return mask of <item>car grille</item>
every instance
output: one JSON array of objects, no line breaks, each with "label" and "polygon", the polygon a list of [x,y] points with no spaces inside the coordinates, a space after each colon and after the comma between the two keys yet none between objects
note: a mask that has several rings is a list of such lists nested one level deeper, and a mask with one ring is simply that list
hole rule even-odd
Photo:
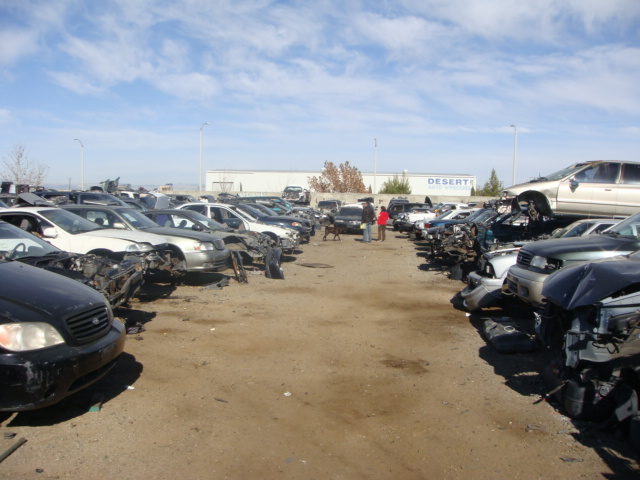
[{"label": "car grille", "polygon": [[524,250],[520,250],[517,257],[517,264],[524,267],[528,267],[534,255],[531,253]]},{"label": "car grille", "polygon": [[74,339],[81,344],[87,343],[105,334],[110,329],[111,321],[108,309],[102,305],[84,311],[78,314],[72,316],[66,319],[66,323]]}]

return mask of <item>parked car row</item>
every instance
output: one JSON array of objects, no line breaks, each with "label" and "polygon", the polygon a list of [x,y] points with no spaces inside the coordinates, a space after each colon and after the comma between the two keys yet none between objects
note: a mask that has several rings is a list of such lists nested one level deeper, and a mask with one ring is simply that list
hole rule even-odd
[{"label": "parked car row", "polygon": [[[488,310],[484,333],[488,342],[504,351],[515,352],[543,351],[550,362],[540,373],[545,382],[548,396],[555,398],[565,414],[573,418],[600,421],[619,426],[622,432],[640,434],[640,414],[637,409],[640,391],[640,182],[636,182],[634,197],[629,194],[635,165],[627,162],[587,162],[546,178],[567,188],[562,195],[558,191],[554,201],[546,204],[531,192],[546,181],[534,182],[505,210],[503,202],[496,202],[461,219],[450,220],[443,216],[411,223],[411,217],[405,216],[396,231],[407,232],[421,250],[427,249],[426,261],[451,269],[451,278],[463,280],[466,285],[460,292],[461,307],[473,312]],[[594,174],[593,170],[612,173],[619,188],[627,189],[624,195],[606,205],[592,188],[595,206],[573,194]],[[528,308],[530,321],[528,329],[519,328],[516,321],[503,315],[516,305],[521,316]],[[623,209],[621,200],[636,207],[633,214]],[[502,343],[494,343],[496,332],[503,336]],[[548,197],[554,196],[550,190],[539,188]],[[576,208],[567,205],[570,196]],[[631,441],[637,445],[640,438]]]},{"label": "parked car row", "polygon": [[[110,370],[124,348],[126,332],[123,323],[114,319],[113,308],[124,307],[140,290],[144,281],[155,281],[159,274],[173,280],[194,273],[230,272],[240,281],[247,281],[245,266],[251,264],[263,269],[268,278],[283,279],[282,250],[295,253],[301,242],[315,233],[317,221],[312,211],[297,212],[272,198],[217,203],[186,198],[171,198],[156,192],[145,197],[125,196],[116,197],[106,192],[58,192],[41,190],[38,194],[23,193],[0,205],[0,281],[3,286],[0,298],[0,411],[30,410],[53,404],[98,380]],[[280,212],[271,211],[267,205],[279,204]]]}]

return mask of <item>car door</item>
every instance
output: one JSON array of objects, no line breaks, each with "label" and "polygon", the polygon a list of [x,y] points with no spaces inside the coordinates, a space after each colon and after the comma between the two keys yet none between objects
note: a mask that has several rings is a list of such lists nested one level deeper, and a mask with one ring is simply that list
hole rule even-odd
[{"label": "car door", "polygon": [[618,187],[618,191],[616,211],[616,215],[630,215],[640,211],[640,164],[634,163],[622,163],[622,170]]},{"label": "car door", "polygon": [[589,165],[572,176],[561,181],[558,188],[556,212],[564,214],[587,215],[613,215],[617,209],[618,181],[620,170],[620,162],[598,162]]},{"label": "car door", "polygon": [[249,229],[247,224],[245,226],[245,221],[233,212],[225,208],[221,207],[211,206],[210,209],[210,218],[215,220],[234,229]]}]

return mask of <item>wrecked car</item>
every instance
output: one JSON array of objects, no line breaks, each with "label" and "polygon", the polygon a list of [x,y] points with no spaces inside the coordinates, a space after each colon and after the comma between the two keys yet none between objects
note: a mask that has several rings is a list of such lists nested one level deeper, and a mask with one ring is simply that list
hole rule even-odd
[{"label": "wrecked car", "polygon": [[176,228],[192,231],[198,231],[215,235],[221,238],[229,250],[241,252],[245,264],[263,261],[268,251],[272,248],[270,237],[262,233],[249,231],[238,232],[200,213],[191,210],[161,209],[145,211],[143,214],[159,225],[167,227]]},{"label": "wrecked car", "polygon": [[301,186],[295,185],[290,185],[285,187],[282,193],[282,198],[297,204],[308,205],[310,201],[310,194],[309,190]]},{"label": "wrecked car", "polygon": [[180,205],[177,209],[180,210],[184,209],[194,211],[205,215],[223,224],[241,232],[248,231],[253,231],[263,233],[269,236],[272,240],[272,245],[283,249],[292,250],[296,248],[300,242],[300,237],[298,233],[291,229],[278,226],[265,224],[241,211],[234,205],[230,204],[208,203],[192,203]]},{"label": "wrecked car", "polygon": [[533,180],[527,183],[512,186],[504,190],[501,197],[503,201],[522,204],[529,210],[531,218],[535,220],[545,217],[574,215],[579,216],[596,216],[607,217],[632,215],[640,209],[640,163],[635,162],[602,160],[577,163],[554,173]]},{"label": "wrecked car", "polygon": [[[522,245],[517,247],[501,249],[485,252],[479,261],[479,269],[470,273],[467,278],[468,286],[460,292],[464,305],[469,310],[474,311],[493,306],[502,300],[504,296],[514,296],[507,288],[506,279],[510,267],[516,264],[517,257]],[[552,238],[567,238],[588,235],[601,232],[618,223],[620,220],[608,219],[584,219],[579,220],[564,228],[559,229],[553,233]]]},{"label": "wrecked car", "polygon": [[0,219],[42,238],[63,251],[81,254],[92,254],[104,256],[117,262],[128,260],[136,263],[140,262],[145,272],[150,269],[170,270],[171,265],[166,262],[164,255],[166,241],[163,237],[143,232],[133,232],[103,228],[61,208],[51,207],[17,207],[0,210]]},{"label": "wrecked car", "polygon": [[177,274],[181,272],[216,272],[224,270],[229,267],[230,255],[221,238],[203,232],[189,231],[160,226],[138,211],[128,207],[115,207],[84,205],[64,205],[62,208],[96,224],[112,229],[154,234],[162,237],[166,244],[165,251],[172,265],[172,273]]},{"label": "wrecked car", "polygon": [[547,300],[547,307],[536,317],[536,336],[552,354],[553,359],[543,375],[550,389],[570,416],[574,418],[622,422],[638,414],[638,397],[640,393],[640,253],[635,253],[566,267],[548,276],[544,283],[542,293]]},{"label": "wrecked car", "polygon": [[113,309],[128,302],[141,288],[143,281],[142,265],[138,262],[134,262],[126,260],[118,263],[101,256],[93,255],[72,254],[61,250],[46,242],[38,237],[8,223],[0,221],[0,258],[6,261],[17,261],[35,266],[67,277],[94,288],[107,298]]},{"label": "wrecked car", "polygon": [[0,281],[2,292],[0,299],[0,411],[19,411],[36,409],[53,404],[97,381],[109,372],[124,349],[126,333],[122,323],[114,319],[111,308],[102,294],[76,281],[48,271],[18,262],[0,259]]},{"label": "wrecked car", "polygon": [[574,263],[589,261],[627,254],[640,249],[640,212],[613,226],[603,233],[590,235],[584,237],[548,239],[530,243],[521,249],[518,255],[516,264],[511,267],[507,275],[507,283],[509,290],[526,303],[539,307],[544,305],[544,297],[542,293],[543,282],[553,272]]}]

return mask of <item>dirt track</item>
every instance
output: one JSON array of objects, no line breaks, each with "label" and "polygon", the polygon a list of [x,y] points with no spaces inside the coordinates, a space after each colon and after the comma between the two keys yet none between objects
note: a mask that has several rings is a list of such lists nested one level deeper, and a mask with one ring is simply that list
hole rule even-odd
[{"label": "dirt track", "polygon": [[[148,285],[144,294],[120,315],[131,323],[142,322],[147,331],[129,336],[124,359],[103,381],[52,408],[2,417],[2,433],[16,432],[14,439],[0,439],[2,452],[23,436],[28,441],[0,464],[0,478],[147,479],[297,478],[302,479],[499,479],[629,478],[640,473],[634,454],[627,445],[585,423],[576,426],[548,403],[539,401],[543,386],[537,374],[539,354],[500,355],[487,346],[477,331],[481,321],[452,306],[451,300],[463,285],[448,278],[445,272],[427,268],[415,244],[391,232],[386,243],[360,244],[360,236],[344,235],[341,242],[314,240],[284,264],[286,280],[281,281],[250,273],[248,285],[234,282],[221,289],[203,286],[219,277],[193,279],[188,286]],[[88,412],[93,396],[105,396],[99,412]]]}]

